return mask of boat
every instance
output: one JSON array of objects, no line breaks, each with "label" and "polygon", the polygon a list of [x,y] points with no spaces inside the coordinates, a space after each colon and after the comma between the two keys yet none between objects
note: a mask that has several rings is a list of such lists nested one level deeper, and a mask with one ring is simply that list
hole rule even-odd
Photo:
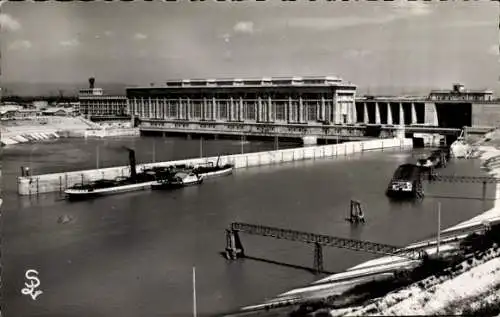
[{"label": "boat", "polygon": [[419,166],[412,164],[403,164],[398,167],[395,172],[387,188],[386,195],[393,198],[420,197],[423,195],[423,191],[421,181],[421,169]]},{"label": "boat", "polygon": [[466,142],[464,130],[462,130],[460,135],[459,136],[456,141],[453,142],[450,146],[450,148],[451,156],[455,158],[469,158],[471,154],[472,150],[472,149],[471,145]]},{"label": "boat", "polygon": [[151,187],[151,186],[156,180],[156,176],[155,172],[151,170],[147,170],[140,173],[136,173],[135,155],[135,151],[127,148],[129,151],[129,157],[131,173],[130,177],[118,177],[114,179],[102,179],[87,183],[77,184],[66,189],[64,192],[69,200],[78,200],[94,198],[102,196],[115,194],[146,189]]},{"label": "boat", "polygon": [[234,166],[231,164],[219,165],[220,160],[220,156],[219,156],[216,161],[215,165],[211,162],[208,163],[203,165],[199,165],[193,169],[193,173],[203,176],[204,179],[216,177],[229,175],[232,174]]},{"label": "boat", "polygon": [[173,189],[185,187],[193,185],[197,185],[202,183],[204,178],[202,175],[191,172],[181,171],[182,172],[177,172],[171,177],[159,179],[151,184],[151,189],[155,190],[168,189]]}]

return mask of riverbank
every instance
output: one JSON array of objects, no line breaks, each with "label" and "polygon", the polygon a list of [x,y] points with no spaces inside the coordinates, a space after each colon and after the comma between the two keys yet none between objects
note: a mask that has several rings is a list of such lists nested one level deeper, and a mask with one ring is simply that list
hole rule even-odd
[{"label": "riverbank", "polygon": [[[219,164],[232,164],[236,168],[242,168],[311,159],[318,159],[339,156],[346,156],[350,154],[373,150],[378,150],[386,148],[397,148],[406,149],[413,146],[412,139],[376,139],[370,141],[352,142],[330,145],[296,148],[280,150],[261,152],[220,156]],[[104,178],[109,179],[113,179],[117,177],[130,175],[130,166],[119,166],[108,168],[39,175],[35,175],[28,177],[18,177],[18,194],[23,195],[29,195],[53,192],[62,192],[67,188],[81,182],[93,181]],[[137,170],[151,168],[154,166],[162,167],[174,165],[195,165],[204,164],[208,162],[215,162],[219,158],[215,156],[213,157],[198,158],[136,165]]]},{"label": "riverbank", "polygon": [[[455,313],[467,311],[467,304],[476,299],[478,309],[482,309],[491,304],[500,288],[500,281],[497,274],[500,270],[499,251],[491,250],[489,254],[473,265],[463,264],[463,269],[452,278],[444,278],[423,289],[415,284],[393,292],[364,306],[330,311],[332,316],[361,315],[409,315]],[[267,306],[290,303],[314,298],[318,299],[340,294],[357,285],[389,272],[410,267],[416,264],[403,258],[392,256],[388,256],[362,263],[342,273],[332,275],[316,282],[309,286],[287,292],[264,304],[244,308],[243,310],[250,310]],[[483,163],[484,168],[494,177],[500,177],[500,134],[497,130],[476,143],[476,155]],[[493,208],[477,216],[442,231],[444,233],[472,226],[480,225],[488,221],[498,221],[500,217],[500,206],[497,202],[500,198],[500,185],[496,185],[495,194],[495,203]],[[436,247],[427,249],[428,253],[434,253]],[[464,287],[466,281],[470,283],[474,281],[470,287]],[[360,276],[368,276],[368,280]]]},{"label": "riverbank", "polygon": [[124,125],[112,125],[108,124],[102,125],[93,122],[83,117],[55,117],[48,116],[44,117],[38,117],[32,120],[20,120],[3,122],[0,141],[3,146],[24,143],[40,142],[50,140],[68,137],[76,137],[87,138],[96,137],[101,138],[108,137],[131,136],[137,136],[141,134],[138,128],[134,128]]}]

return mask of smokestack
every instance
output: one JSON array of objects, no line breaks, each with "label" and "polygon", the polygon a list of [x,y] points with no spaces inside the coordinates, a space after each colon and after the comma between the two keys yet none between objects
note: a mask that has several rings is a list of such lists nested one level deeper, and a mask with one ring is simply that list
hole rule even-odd
[{"label": "smokestack", "polygon": [[127,148],[127,149],[129,152],[129,160],[131,172],[130,175],[131,179],[135,181],[137,176],[136,169],[135,151],[131,149]]},{"label": "smokestack", "polygon": [[92,77],[88,79],[89,83],[89,88],[92,89],[94,88],[95,79],[96,78]]}]

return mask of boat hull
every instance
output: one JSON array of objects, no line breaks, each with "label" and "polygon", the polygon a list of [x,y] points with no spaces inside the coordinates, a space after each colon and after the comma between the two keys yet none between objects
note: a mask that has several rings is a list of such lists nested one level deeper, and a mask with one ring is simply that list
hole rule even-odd
[{"label": "boat hull", "polygon": [[156,182],[151,185],[151,189],[154,190],[163,190],[176,189],[201,184],[203,181],[203,177],[195,181],[183,182],[176,182],[162,183]]},{"label": "boat hull", "polygon": [[202,173],[198,175],[202,176],[204,180],[205,179],[220,177],[230,175],[233,173],[233,167],[232,167],[221,170],[212,172]]},{"label": "boat hull", "polygon": [[90,190],[68,189],[65,192],[67,200],[82,200],[91,199],[99,197],[117,194],[128,192],[136,191],[149,189],[155,181],[151,182],[148,182],[133,184],[112,187],[99,189]]}]

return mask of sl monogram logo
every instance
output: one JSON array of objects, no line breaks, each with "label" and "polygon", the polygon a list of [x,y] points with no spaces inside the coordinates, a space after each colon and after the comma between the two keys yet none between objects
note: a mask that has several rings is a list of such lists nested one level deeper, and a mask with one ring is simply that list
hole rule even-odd
[{"label": "sl monogram logo", "polygon": [[40,282],[39,278],[37,277],[38,273],[36,270],[31,269],[26,271],[25,277],[30,281],[30,284],[26,283],[25,284],[26,288],[22,288],[21,293],[24,295],[30,295],[33,300],[36,300],[38,296],[44,293],[40,290],[34,290],[39,287],[41,283]]}]

